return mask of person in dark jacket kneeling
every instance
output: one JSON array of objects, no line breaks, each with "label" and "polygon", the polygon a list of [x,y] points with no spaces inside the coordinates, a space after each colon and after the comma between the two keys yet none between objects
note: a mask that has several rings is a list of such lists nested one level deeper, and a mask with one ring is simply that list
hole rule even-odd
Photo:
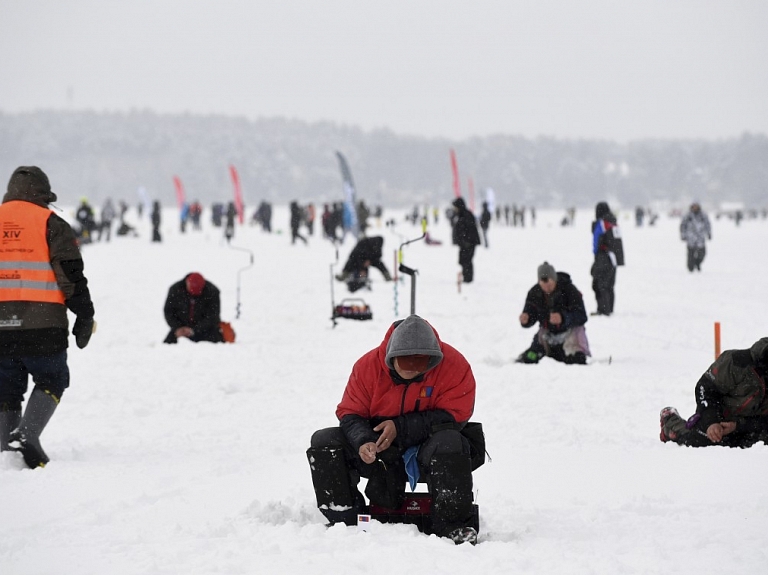
[{"label": "person in dark jacket kneeling", "polygon": [[588,320],[582,295],[571,281],[569,273],[557,272],[551,264],[545,262],[537,268],[538,283],[529,290],[519,321],[525,329],[539,323],[539,329],[532,342],[531,346],[516,359],[517,363],[538,363],[542,357],[547,356],[568,364],[586,364],[586,357],[591,355],[589,348],[584,325]]},{"label": "person in dark jacket kneeling", "polygon": [[342,272],[336,276],[336,280],[346,282],[350,292],[354,292],[368,285],[369,267],[375,267],[380,271],[386,281],[392,281],[392,276],[382,260],[384,238],[380,236],[360,238],[350,254]]},{"label": "person in dark jacket kneeling", "polygon": [[193,272],[171,286],[165,302],[164,309],[165,318],[171,329],[163,343],[177,343],[179,337],[185,337],[195,342],[206,341],[218,343],[224,341],[220,327],[220,293],[217,287],[197,272]]},{"label": "person in dark jacket kneeling", "polygon": [[768,395],[766,391],[766,380],[768,376],[768,337],[763,337],[752,345],[749,349],[724,351],[701,377],[695,387],[696,411],[687,421],[682,419],[675,407],[665,407],[660,414],[660,441],[665,442],[671,441],[680,445],[699,447],[716,445],[745,448],[750,447],[759,441],[768,442]]},{"label": "person in dark jacket kneeling", "polygon": [[458,351],[441,340],[432,326],[419,316],[412,315],[391,325],[380,346],[364,354],[354,365],[341,401],[336,410],[339,426],[320,430],[314,433],[307,451],[318,507],[330,523],[356,524],[357,514],[366,512],[366,501],[357,486],[361,475],[369,479],[365,491],[371,503],[389,509],[397,509],[404,503],[406,482],[410,477],[413,488],[420,477],[425,479],[432,495],[432,531],[457,543],[476,542],[477,532],[473,525],[471,446],[462,431],[473,412],[475,397],[475,380],[469,363]]}]

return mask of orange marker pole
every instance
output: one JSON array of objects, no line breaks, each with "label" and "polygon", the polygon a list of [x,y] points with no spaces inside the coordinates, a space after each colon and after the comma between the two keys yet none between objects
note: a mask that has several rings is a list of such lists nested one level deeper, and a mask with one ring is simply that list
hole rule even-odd
[{"label": "orange marker pole", "polygon": [[715,350],[715,359],[717,359],[721,353],[721,337],[720,322],[715,322],[714,325]]}]

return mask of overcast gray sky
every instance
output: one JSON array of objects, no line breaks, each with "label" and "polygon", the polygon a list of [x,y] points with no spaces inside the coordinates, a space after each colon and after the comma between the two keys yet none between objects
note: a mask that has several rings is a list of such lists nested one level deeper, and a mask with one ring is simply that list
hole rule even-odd
[{"label": "overcast gray sky", "polygon": [[255,118],[277,116],[357,125],[365,129],[386,127],[398,133],[456,138],[497,133],[568,138],[609,138],[623,141],[649,137],[733,137],[745,131],[768,133],[768,1],[762,0],[383,0],[0,0],[0,110],[12,112],[43,108],[115,110],[150,109],[161,112],[221,113]]}]

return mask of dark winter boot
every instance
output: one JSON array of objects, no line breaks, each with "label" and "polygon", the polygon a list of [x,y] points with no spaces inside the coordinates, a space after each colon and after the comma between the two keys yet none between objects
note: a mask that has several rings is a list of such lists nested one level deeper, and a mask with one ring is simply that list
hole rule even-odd
[{"label": "dark winter boot", "polygon": [[564,355],[563,362],[567,364],[586,365],[587,361],[586,356],[583,352],[578,351],[570,355]]},{"label": "dark winter boot", "polygon": [[10,447],[22,453],[25,463],[31,468],[44,467],[50,460],[43,450],[39,440],[40,435],[48,423],[58,404],[58,399],[47,391],[35,388],[30,396],[23,416],[17,429],[13,430],[10,437]]},{"label": "dark winter boot", "polygon": [[9,441],[11,432],[18,427],[21,419],[21,410],[13,409],[6,405],[0,405],[0,451],[6,451],[10,450]]},{"label": "dark winter boot", "polygon": [[543,355],[540,353],[532,349],[528,349],[517,357],[516,363],[537,364]]},{"label": "dark winter boot", "polygon": [[365,501],[361,493],[352,483],[342,448],[309,448],[306,453],[310,466],[313,484],[319,509],[331,524],[342,523],[349,525],[356,525],[358,513],[364,512],[365,506]]},{"label": "dark winter boot", "polygon": [[464,528],[472,527],[473,521],[471,460],[469,454],[456,453],[458,454],[437,454],[431,459],[429,474],[429,485],[432,496],[432,527],[435,534],[442,537],[449,537],[458,543],[465,542],[457,540],[466,536],[466,541],[472,542],[471,534],[466,533],[462,535]]}]

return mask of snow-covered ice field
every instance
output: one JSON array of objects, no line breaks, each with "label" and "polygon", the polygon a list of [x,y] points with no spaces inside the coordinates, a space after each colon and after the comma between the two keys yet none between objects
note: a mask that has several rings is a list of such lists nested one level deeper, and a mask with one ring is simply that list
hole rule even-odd
[{"label": "snow-covered ice field", "polygon": [[[99,329],[86,350],[70,347],[71,386],[41,439],[52,461],[45,469],[27,470],[15,452],[0,455],[0,574],[5,575],[131,575],[437,573],[638,573],[765,573],[768,568],[768,453],[762,443],[749,450],[689,449],[659,442],[659,409],[674,404],[686,418],[694,409],[693,386],[714,357],[713,324],[721,321],[723,349],[747,347],[768,332],[768,270],[765,266],[768,221],[712,220],[713,236],[701,273],[688,273],[677,220],[662,216],[655,227],[636,227],[628,209],[619,213],[628,265],[618,271],[615,315],[589,318],[587,332],[596,364],[570,367],[545,358],[537,367],[513,363],[535,332],[520,328],[517,318],[542,260],[570,273],[590,312],[596,308],[590,279],[592,210],[578,211],[574,227],[559,227],[562,212],[540,210],[535,228],[490,227],[490,249],[477,248],[475,282],[456,290],[457,256],[445,218],[429,229],[444,245],[411,244],[404,249],[404,263],[418,270],[416,310],[471,361],[478,385],[474,420],[483,422],[491,461],[473,475],[481,519],[480,543],[473,547],[422,535],[412,526],[375,524],[367,534],[341,525],[328,529],[316,508],[305,451],[313,430],[335,424],[334,412],[354,360],[379,343],[391,321],[409,314],[410,278],[398,285],[397,310],[392,287],[373,269],[373,291],[357,293],[373,307],[373,321],[331,323],[330,269],[335,249],[315,232],[308,246],[290,244],[287,207],[276,207],[271,236],[249,226],[239,227],[232,245],[254,252],[254,266],[240,273],[241,318],[235,320],[238,270],[249,265],[249,253],[228,247],[204,211],[204,231],[180,234],[175,210],[165,210],[162,244],[151,244],[148,221],[128,212],[141,235],[83,247]],[[222,290],[222,319],[233,321],[237,344],[161,344],[167,330],[161,310],[169,285],[191,271],[199,271]],[[398,244],[421,234],[396,212],[396,230],[374,226],[369,233],[384,235],[388,268]],[[341,266],[354,243],[349,238],[339,251]],[[342,284],[335,282],[335,301],[348,296]]]}]

